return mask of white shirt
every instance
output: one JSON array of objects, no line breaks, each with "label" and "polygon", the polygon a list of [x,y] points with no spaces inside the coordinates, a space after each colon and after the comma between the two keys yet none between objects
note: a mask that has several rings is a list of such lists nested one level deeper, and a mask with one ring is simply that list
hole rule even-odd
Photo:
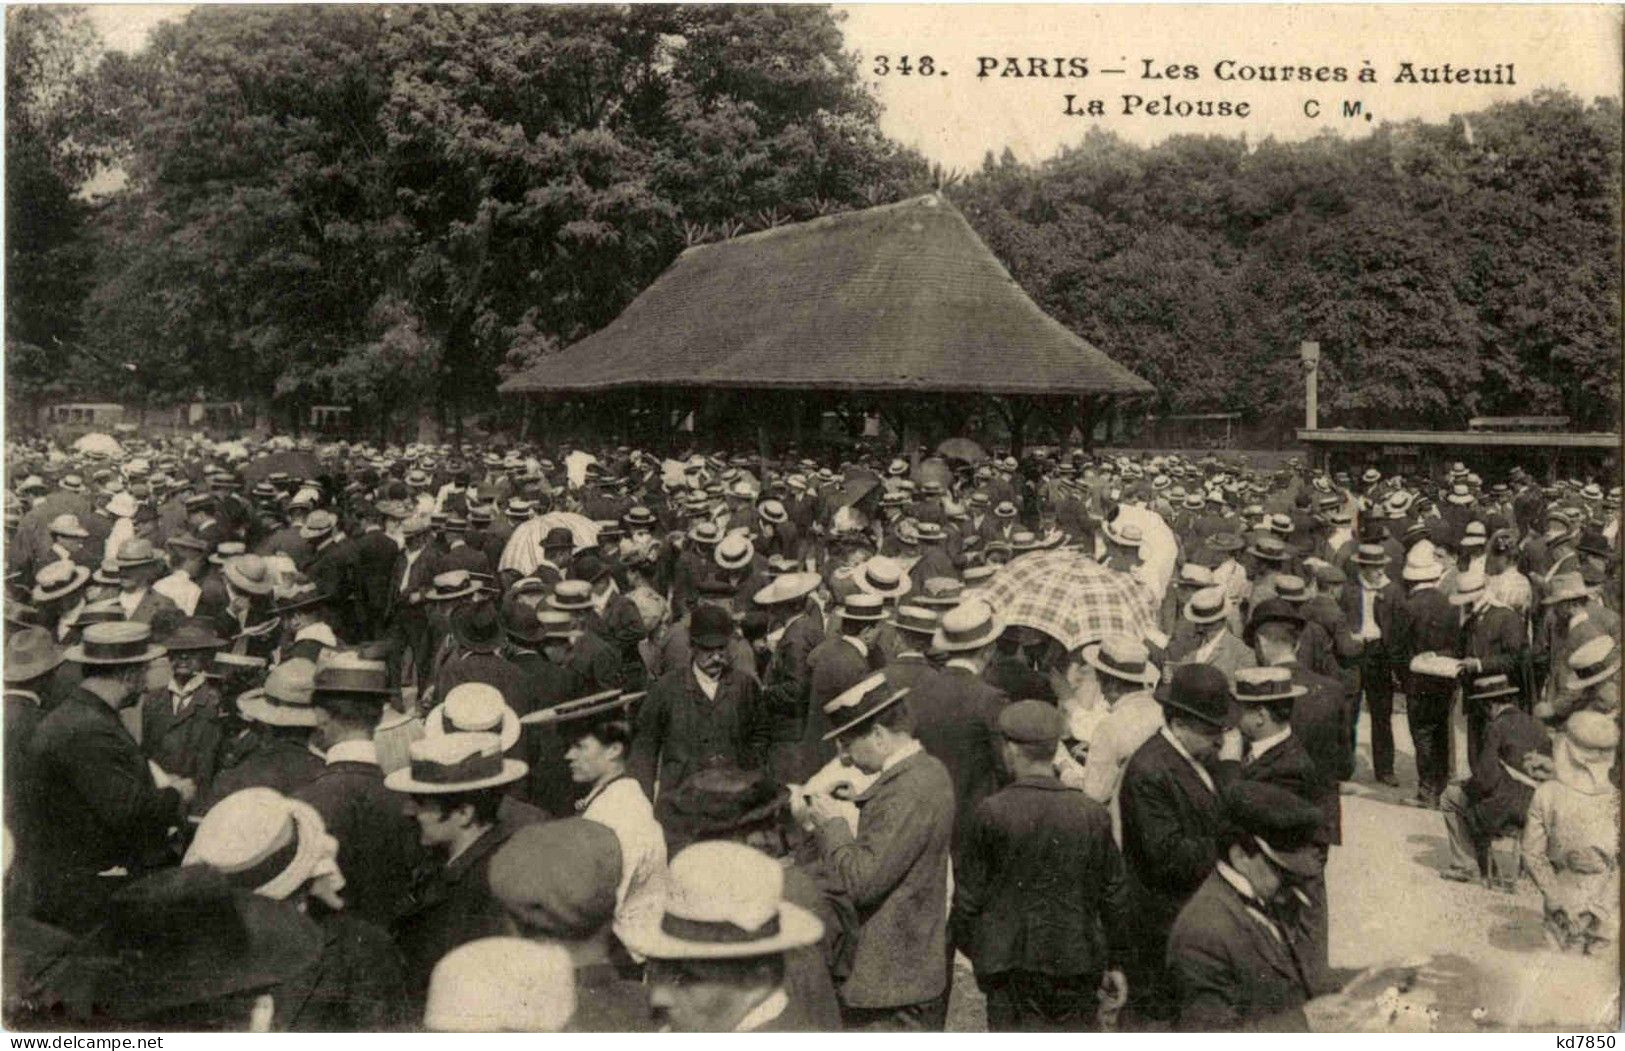
[{"label": "white shirt", "polygon": [[178,570],[151,585],[153,590],[173,601],[184,614],[189,617],[194,615],[197,603],[201,595],[201,588],[192,581],[189,575],[182,570]]},{"label": "white shirt", "polygon": [[188,682],[183,685],[172,680],[169,685],[172,714],[177,715],[190,704],[193,695],[205,682],[205,676],[200,673],[194,675]]},{"label": "white shirt", "polygon": [[147,593],[148,588],[143,588],[133,591],[119,591],[118,600],[126,619],[131,619]]},{"label": "white shirt", "polygon": [[1188,751],[1168,727],[1164,726],[1159,732],[1186,761],[1190,764],[1204,784],[1211,792],[1218,793],[1211,775]]},{"label": "white shirt", "polygon": [[789,1006],[789,995],[783,987],[779,987],[768,997],[744,1015],[735,1027],[733,1032],[748,1032],[756,1030],[780,1017]]},{"label": "white shirt", "polygon": [[615,930],[633,929],[644,923],[657,923],[664,910],[667,862],[666,843],[663,830],[656,820],[650,803],[636,779],[623,775],[600,787],[588,800],[581,816],[612,829],[616,836],[622,852],[622,874],[617,890]]},{"label": "white shirt", "polygon": [[371,739],[357,739],[337,743],[331,746],[325,754],[325,761],[329,765],[343,761],[356,762],[378,765],[377,748]]},{"label": "white shirt", "polygon": [[958,668],[969,671],[972,675],[977,676],[981,674],[977,665],[974,661],[967,658],[954,658],[945,662],[944,668]]},{"label": "white shirt", "polygon": [[714,700],[719,686],[719,680],[708,675],[696,664],[693,664],[692,669],[696,681],[702,691],[709,700]]},{"label": "white shirt", "polygon": [[923,751],[923,747],[917,739],[910,739],[907,743],[900,747],[884,760],[881,769],[882,773],[906,759]]},{"label": "white shirt", "polygon": [[1248,753],[1249,757],[1247,761],[1252,762],[1258,759],[1268,751],[1284,742],[1291,734],[1291,729],[1288,725],[1276,733],[1252,742]]},{"label": "white shirt", "polygon": [[1380,639],[1382,635],[1375,613],[1375,603],[1380,590],[1366,586],[1362,581],[1360,585],[1361,607],[1361,620],[1356,637],[1364,641],[1372,641]]},{"label": "white shirt", "polygon": [[406,558],[402,576],[397,588],[398,592],[404,593],[411,576],[412,568],[425,549],[421,548],[414,550],[402,547]]}]

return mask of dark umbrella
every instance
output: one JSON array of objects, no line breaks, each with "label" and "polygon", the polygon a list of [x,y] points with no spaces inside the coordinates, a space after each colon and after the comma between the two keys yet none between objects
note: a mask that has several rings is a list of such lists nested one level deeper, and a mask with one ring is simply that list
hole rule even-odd
[{"label": "dark umbrella", "polygon": [[264,480],[274,473],[282,472],[294,478],[316,478],[321,471],[317,458],[311,453],[295,450],[291,450],[263,456],[245,465],[242,470],[243,477],[250,485]]}]

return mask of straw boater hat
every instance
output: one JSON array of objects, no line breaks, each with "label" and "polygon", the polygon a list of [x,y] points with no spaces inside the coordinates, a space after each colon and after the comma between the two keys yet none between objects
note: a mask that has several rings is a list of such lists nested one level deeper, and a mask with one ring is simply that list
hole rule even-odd
[{"label": "straw boater hat", "polygon": [[301,580],[294,582],[280,590],[273,602],[272,609],[273,615],[280,616],[324,603],[330,598],[314,582]]},{"label": "straw boater hat", "polygon": [[911,579],[897,560],[884,556],[877,555],[865,561],[854,576],[857,586],[866,593],[896,600],[909,593],[913,587]]},{"label": "straw boater hat", "polygon": [[1391,558],[1383,547],[1379,544],[1361,543],[1350,560],[1357,565],[1384,566],[1391,562]]},{"label": "straw boater hat", "polygon": [[716,562],[722,569],[737,570],[749,565],[755,554],[754,546],[749,538],[743,533],[735,532],[724,536],[715,546],[714,557]]},{"label": "straw boater hat", "polygon": [[443,702],[432,709],[424,719],[424,731],[427,738],[443,737],[454,733],[480,733],[497,735],[504,753],[515,746],[521,736],[521,725],[517,713],[508,705],[501,692],[496,687],[480,682],[466,682],[449,689]]},{"label": "straw boater hat", "polygon": [[1569,680],[1566,685],[1569,690],[1578,690],[1604,682],[1616,676],[1621,668],[1618,646],[1610,636],[1599,636],[1579,646],[1568,658]]},{"label": "straw boater hat", "polygon": [[1254,543],[1246,548],[1246,552],[1256,558],[1273,562],[1286,562],[1289,557],[1285,544],[1278,536],[1271,534],[1257,537]]},{"label": "straw boater hat", "polygon": [[134,569],[145,568],[157,565],[160,559],[149,540],[139,537],[128,540],[119,547],[117,558],[121,573]]},{"label": "straw boater hat", "polygon": [[897,687],[888,680],[883,673],[875,673],[835,697],[824,705],[824,712],[831,727],[823,736],[822,740],[829,741],[867,721],[904,698],[910,692],[907,687]]},{"label": "straw boater hat", "polygon": [[761,606],[768,606],[797,601],[813,593],[820,585],[822,581],[819,574],[811,572],[792,572],[784,573],[756,592],[753,596],[754,603]]},{"label": "straw boater hat", "polygon": [[904,605],[897,609],[892,618],[893,625],[899,630],[929,637],[933,636],[940,623],[940,616],[935,610],[913,605]]},{"label": "straw boater hat", "polygon": [[465,793],[496,787],[517,781],[527,775],[528,767],[524,761],[504,758],[500,737],[494,733],[450,733],[416,740],[408,748],[408,765],[385,776],[385,787],[393,791],[412,794],[433,795]]},{"label": "straw boater hat", "polygon": [[230,559],[246,554],[246,545],[239,541],[222,541],[216,545],[214,552],[209,556],[208,560],[211,564],[224,566]]},{"label": "straw boater hat", "polygon": [[1454,593],[1448,596],[1448,600],[1451,605],[1468,605],[1476,602],[1485,595],[1487,587],[1487,578],[1481,569],[1473,569],[1460,573],[1456,579]]},{"label": "straw boater hat", "polygon": [[874,622],[884,619],[884,600],[881,596],[867,592],[859,591],[849,595],[844,599],[840,608],[840,615],[844,620]]},{"label": "straw boater hat", "polygon": [[1481,700],[1507,696],[1514,696],[1520,693],[1519,687],[1504,674],[1496,674],[1476,678],[1472,681],[1469,692],[1470,699]]},{"label": "straw boater hat", "polygon": [[771,524],[782,524],[788,520],[788,513],[782,502],[776,499],[768,499],[762,501],[758,506],[757,511],[759,516],[762,520]]},{"label": "straw boater hat", "polygon": [[1293,683],[1289,671],[1282,667],[1237,668],[1232,685],[1232,694],[1240,704],[1256,704],[1295,699],[1308,693],[1307,687]]},{"label": "straw boater hat", "polygon": [[30,593],[31,601],[37,604],[54,601],[69,596],[84,586],[91,578],[91,570],[70,561],[62,560],[44,565],[36,575],[35,584]]},{"label": "straw boater hat", "polygon": [[1141,547],[1143,543],[1143,533],[1138,525],[1127,522],[1120,523],[1115,519],[1106,521],[1102,526],[1102,530],[1107,540],[1116,545],[1124,547],[1137,548]]},{"label": "straw boater hat", "polygon": [[1467,523],[1458,544],[1462,548],[1473,548],[1486,546],[1488,538],[1485,523],[1475,520]]},{"label": "straw boater hat", "polygon": [[777,861],[750,847],[721,839],[693,844],[677,854],[670,863],[664,914],[625,931],[621,938],[631,951],[652,959],[737,959],[773,955],[815,944],[823,937],[824,925],[814,914],[784,899],[784,871]]},{"label": "straw boater hat", "polygon": [[305,659],[297,658],[285,661],[271,669],[262,688],[245,692],[237,698],[238,711],[247,719],[271,726],[314,727],[319,719],[312,703],[316,669],[314,663]]},{"label": "straw boater hat", "polygon": [[1542,599],[1542,605],[1550,605],[1562,602],[1586,598],[1592,593],[1586,584],[1582,575],[1578,573],[1561,573],[1552,578],[1549,591]]},{"label": "straw boater hat", "polygon": [[705,545],[714,545],[720,542],[723,537],[722,529],[715,521],[707,520],[702,520],[695,523],[689,530],[687,535],[695,543]]},{"label": "straw boater hat", "polygon": [[259,555],[240,554],[231,558],[224,563],[222,574],[224,578],[233,588],[246,594],[260,596],[270,594],[274,588],[268,565]]},{"label": "straw boater hat", "polygon": [[324,696],[333,695],[344,697],[369,697],[380,701],[394,694],[394,689],[390,686],[387,667],[383,661],[365,658],[352,651],[331,651],[324,654],[316,667],[314,682],[314,697],[319,702]]},{"label": "straw boater hat", "polygon": [[920,606],[950,608],[958,605],[964,598],[964,585],[958,580],[951,577],[930,577],[923,581],[921,591],[911,596],[913,604]]},{"label": "straw boater hat", "polygon": [[68,513],[58,515],[51,520],[48,526],[48,532],[53,536],[76,538],[84,538],[89,536],[88,531],[80,524],[76,515]]},{"label": "straw boater hat", "polygon": [[1009,501],[1000,501],[993,509],[992,513],[996,518],[1009,519],[1015,518],[1018,512],[1016,506]]},{"label": "straw boater hat", "polygon": [[1288,602],[1297,603],[1306,602],[1309,598],[1307,582],[1302,578],[1296,575],[1282,574],[1275,577],[1275,585],[1277,597]]},{"label": "straw boater hat", "polygon": [[147,663],[166,655],[165,647],[152,643],[150,626],[146,623],[131,621],[90,624],[85,628],[80,643],[68,649],[65,655],[67,661],[83,665],[112,667]]},{"label": "straw boater hat", "polygon": [[1221,587],[1205,587],[1195,592],[1183,606],[1182,615],[1188,621],[1195,624],[1206,624],[1224,620],[1228,614],[1228,604],[1226,592]]},{"label": "straw boater hat", "polygon": [[945,652],[960,652],[977,650],[994,641],[1002,634],[1006,625],[1003,620],[984,599],[971,598],[944,613],[932,641],[933,649]]},{"label": "straw boater hat", "polygon": [[613,713],[624,717],[628,715],[632,707],[645,696],[644,692],[628,693],[619,689],[611,689],[567,701],[548,708],[529,713],[521,717],[520,722],[526,726],[553,725],[608,716]]},{"label": "straw boater hat", "polygon": [[1155,676],[1147,649],[1139,640],[1123,635],[1117,635],[1084,647],[1081,652],[1084,661],[1098,673],[1127,682],[1142,685],[1151,685]]},{"label": "straw boater hat", "polygon": [[205,865],[221,873],[232,885],[270,899],[284,900],[314,878],[329,876],[336,890],[344,884],[336,864],[338,843],[327,831],[319,812],[307,803],[285,796],[270,787],[251,787],[237,791],[216,803],[202,820],[181,864]]},{"label": "straw boater hat", "polygon": [[1424,582],[1437,580],[1443,575],[1443,568],[1431,552],[1423,549],[1419,545],[1411,550],[1401,572],[1402,579],[1409,582]]}]

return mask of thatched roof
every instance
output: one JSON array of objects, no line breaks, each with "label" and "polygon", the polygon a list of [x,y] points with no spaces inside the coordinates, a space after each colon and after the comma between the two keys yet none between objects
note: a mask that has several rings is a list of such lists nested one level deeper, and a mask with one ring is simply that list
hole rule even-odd
[{"label": "thatched roof", "polygon": [[641,386],[964,392],[1003,394],[1149,394],[1154,388],[1043,312],[1021,289],[953,206],[934,194],[885,206],[840,214],[688,249],[609,325],[501,386],[508,393],[584,392]]}]

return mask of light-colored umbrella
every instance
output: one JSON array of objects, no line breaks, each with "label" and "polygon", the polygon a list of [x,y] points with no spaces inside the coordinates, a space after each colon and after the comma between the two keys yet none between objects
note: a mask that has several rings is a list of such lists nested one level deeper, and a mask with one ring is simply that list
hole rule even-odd
[{"label": "light-colored umbrella", "polygon": [[935,451],[940,455],[949,459],[956,459],[973,465],[990,459],[988,453],[975,441],[961,437],[953,437],[945,440],[938,445]]},{"label": "light-colored umbrella", "polygon": [[1119,633],[1143,639],[1157,624],[1156,609],[1146,588],[1127,574],[1108,569],[1081,551],[1063,548],[1026,554],[1011,561],[982,588],[982,594],[1001,613],[1007,623],[1032,628],[1059,640],[1069,651]]},{"label": "light-colored umbrella", "polygon": [[598,527],[593,521],[578,513],[566,511],[553,511],[517,526],[505,547],[499,563],[499,570],[514,570],[529,576],[544,560],[542,543],[548,532],[555,528],[565,528],[571,532],[575,551],[597,546]]},{"label": "light-colored umbrella", "polygon": [[123,454],[123,449],[119,442],[106,433],[93,432],[84,435],[75,441],[72,447],[74,451],[82,454],[103,456],[111,458],[120,458]]}]

